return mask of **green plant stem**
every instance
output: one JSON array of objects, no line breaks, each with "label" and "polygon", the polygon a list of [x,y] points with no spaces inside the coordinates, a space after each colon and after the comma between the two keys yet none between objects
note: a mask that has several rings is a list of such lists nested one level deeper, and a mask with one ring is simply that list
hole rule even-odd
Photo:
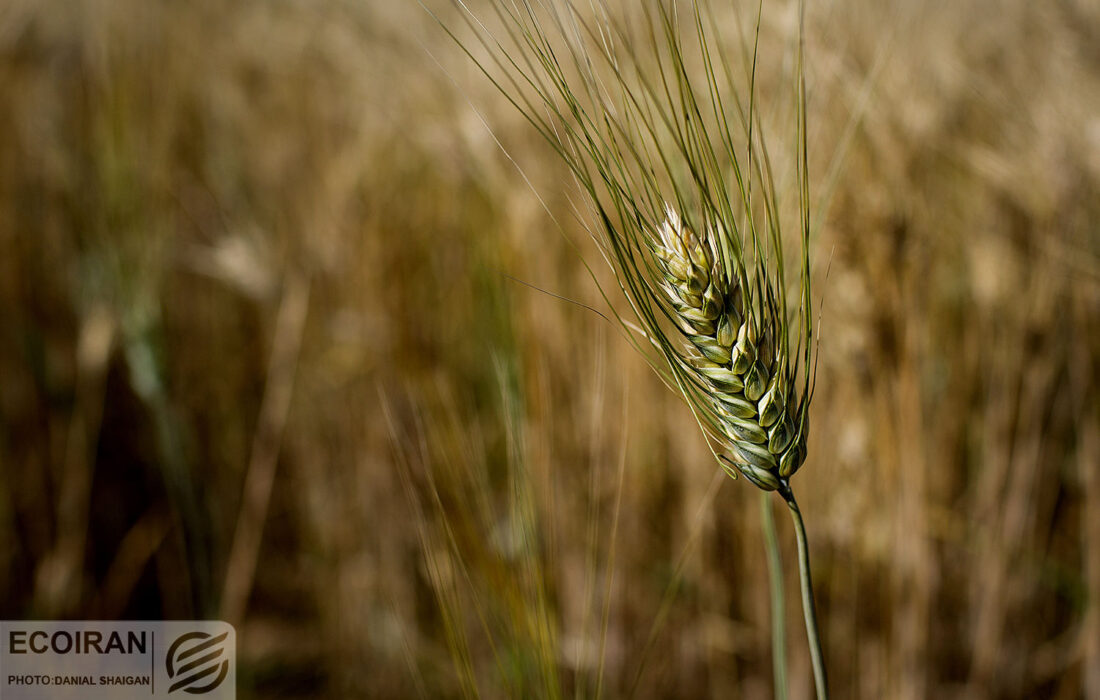
[{"label": "green plant stem", "polygon": [[828,696],[826,673],[822,655],[812,584],[807,539],[802,515],[789,485],[785,481],[780,489],[780,493],[789,507],[795,527],[799,559],[800,577],[804,615],[818,700],[827,700]]},{"label": "green plant stem", "polygon": [[763,529],[767,554],[770,589],[772,640],[772,658],[774,681],[774,695],[777,700],[786,700],[788,696],[787,689],[787,667],[785,649],[785,610],[783,576],[781,558],[774,517],[771,506],[771,492],[760,491],[760,499]]}]

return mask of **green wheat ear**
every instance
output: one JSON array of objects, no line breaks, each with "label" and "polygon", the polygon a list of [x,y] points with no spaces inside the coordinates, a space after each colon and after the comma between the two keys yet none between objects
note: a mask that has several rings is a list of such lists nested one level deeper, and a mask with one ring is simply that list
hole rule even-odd
[{"label": "green wheat ear", "polygon": [[806,460],[809,404],[812,397],[815,353],[812,341],[805,91],[800,23],[795,92],[797,152],[793,154],[798,192],[799,285],[792,304],[788,299],[779,200],[756,103],[755,80],[759,15],[751,53],[742,46],[743,77],[735,78],[715,13],[706,0],[648,0],[614,16],[607,0],[491,0],[488,17],[476,16],[463,0],[453,0],[474,40],[463,40],[443,21],[442,27],[561,157],[585,195],[590,229],[636,317],[636,324],[614,314],[624,331],[666,383],[682,394],[705,435],[718,463],[735,479],[738,473],[763,490],[780,492],[796,520],[808,636],[819,697],[826,695],[802,521],[788,480]]},{"label": "green wheat ear", "polygon": [[759,277],[758,295],[747,291],[748,281],[727,273],[721,258],[719,239],[727,234],[720,225],[696,235],[672,208],[668,208],[657,239],[651,241],[652,252],[664,277],[660,280],[643,280],[675,317],[677,330],[683,337],[682,349],[667,361],[680,366],[703,390],[683,393],[732,456],[724,458],[761,489],[775,490],[802,465],[806,455],[806,412],[798,398],[799,388],[792,385],[793,370],[787,350],[785,316],[776,307],[777,294],[766,274]]},{"label": "green wheat ear", "polygon": [[475,58],[472,46],[451,35],[555,150],[586,194],[591,234],[597,240],[637,318],[636,327],[617,317],[624,328],[641,327],[643,338],[634,340],[664,380],[685,396],[718,461],[734,478],[740,473],[765,490],[781,490],[806,458],[813,355],[808,240],[809,227],[804,94],[800,43],[796,97],[797,152],[795,159],[799,195],[800,283],[795,305],[789,304],[779,202],[754,94],[756,53],[742,52],[745,75],[739,85],[709,3],[649,0],[623,16],[613,17],[605,0],[586,4],[584,12],[569,0],[499,0],[491,3],[491,18],[475,16],[462,0],[454,0],[488,59]]}]

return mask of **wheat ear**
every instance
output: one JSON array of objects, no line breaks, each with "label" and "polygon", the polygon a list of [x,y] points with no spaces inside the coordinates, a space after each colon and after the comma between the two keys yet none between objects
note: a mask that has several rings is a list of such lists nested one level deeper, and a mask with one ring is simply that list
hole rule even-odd
[{"label": "wheat ear", "polygon": [[686,340],[682,357],[673,359],[692,372],[706,391],[701,392],[704,412],[734,456],[728,459],[749,481],[766,490],[776,490],[802,465],[806,455],[806,433],[799,418],[797,392],[780,337],[786,331],[776,303],[776,294],[766,277],[757,281],[757,294],[763,294],[755,308],[745,282],[727,274],[720,262],[718,234],[710,229],[699,235],[684,225],[679,215],[669,207],[658,238],[652,239],[653,252],[665,278],[657,285],[675,316],[679,330]]}]

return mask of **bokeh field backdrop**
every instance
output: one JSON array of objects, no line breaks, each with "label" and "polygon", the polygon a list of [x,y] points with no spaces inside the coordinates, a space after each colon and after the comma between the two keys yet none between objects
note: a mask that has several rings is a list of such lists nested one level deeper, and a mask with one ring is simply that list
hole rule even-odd
[{"label": "bokeh field backdrop", "polygon": [[[0,613],[2,618],[222,618],[238,626],[240,698],[516,697],[771,698],[767,571],[756,489],[721,475],[691,416],[611,323],[585,307],[626,309],[574,209],[578,193],[550,150],[413,0],[4,0],[0,9]],[[807,69],[815,295],[821,303],[820,358],[807,464],[794,478],[809,534],[827,663],[835,698],[1100,698],[1100,5],[1090,0],[807,0]],[[760,30],[759,94],[782,183],[794,134],[789,107],[797,22],[795,3],[765,1]],[[795,699],[811,693],[790,523],[776,502],[787,580],[789,682]],[[733,37],[752,30],[756,3],[721,2],[714,12]],[[447,0],[424,0],[443,22],[462,27]]]}]

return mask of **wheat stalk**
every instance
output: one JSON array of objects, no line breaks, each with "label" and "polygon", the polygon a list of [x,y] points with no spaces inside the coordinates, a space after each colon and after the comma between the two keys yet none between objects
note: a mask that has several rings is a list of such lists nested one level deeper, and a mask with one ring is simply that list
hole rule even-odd
[{"label": "wheat stalk", "polygon": [[491,4],[495,26],[471,11],[463,0],[454,0],[476,40],[464,42],[443,22],[442,26],[559,155],[585,195],[582,214],[633,311],[637,324],[614,314],[626,333],[667,384],[680,392],[696,418],[718,463],[735,479],[739,473],[764,491],[778,491],[791,509],[798,537],[805,617],[819,698],[827,694],[802,522],[789,480],[806,459],[809,409],[814,375],[809,262],[809,200],[802,45],[799,41],[796,88],[799,285],[795,303],[789,305],[779,199],[755,101],[756,47],[743,53],[747,86],[734,77],[715,14],[704,0],[650,0],[636,7],[641,17],[614,16],[606,0],[588,0],[583,12],[570,0],[494,0]]}]

